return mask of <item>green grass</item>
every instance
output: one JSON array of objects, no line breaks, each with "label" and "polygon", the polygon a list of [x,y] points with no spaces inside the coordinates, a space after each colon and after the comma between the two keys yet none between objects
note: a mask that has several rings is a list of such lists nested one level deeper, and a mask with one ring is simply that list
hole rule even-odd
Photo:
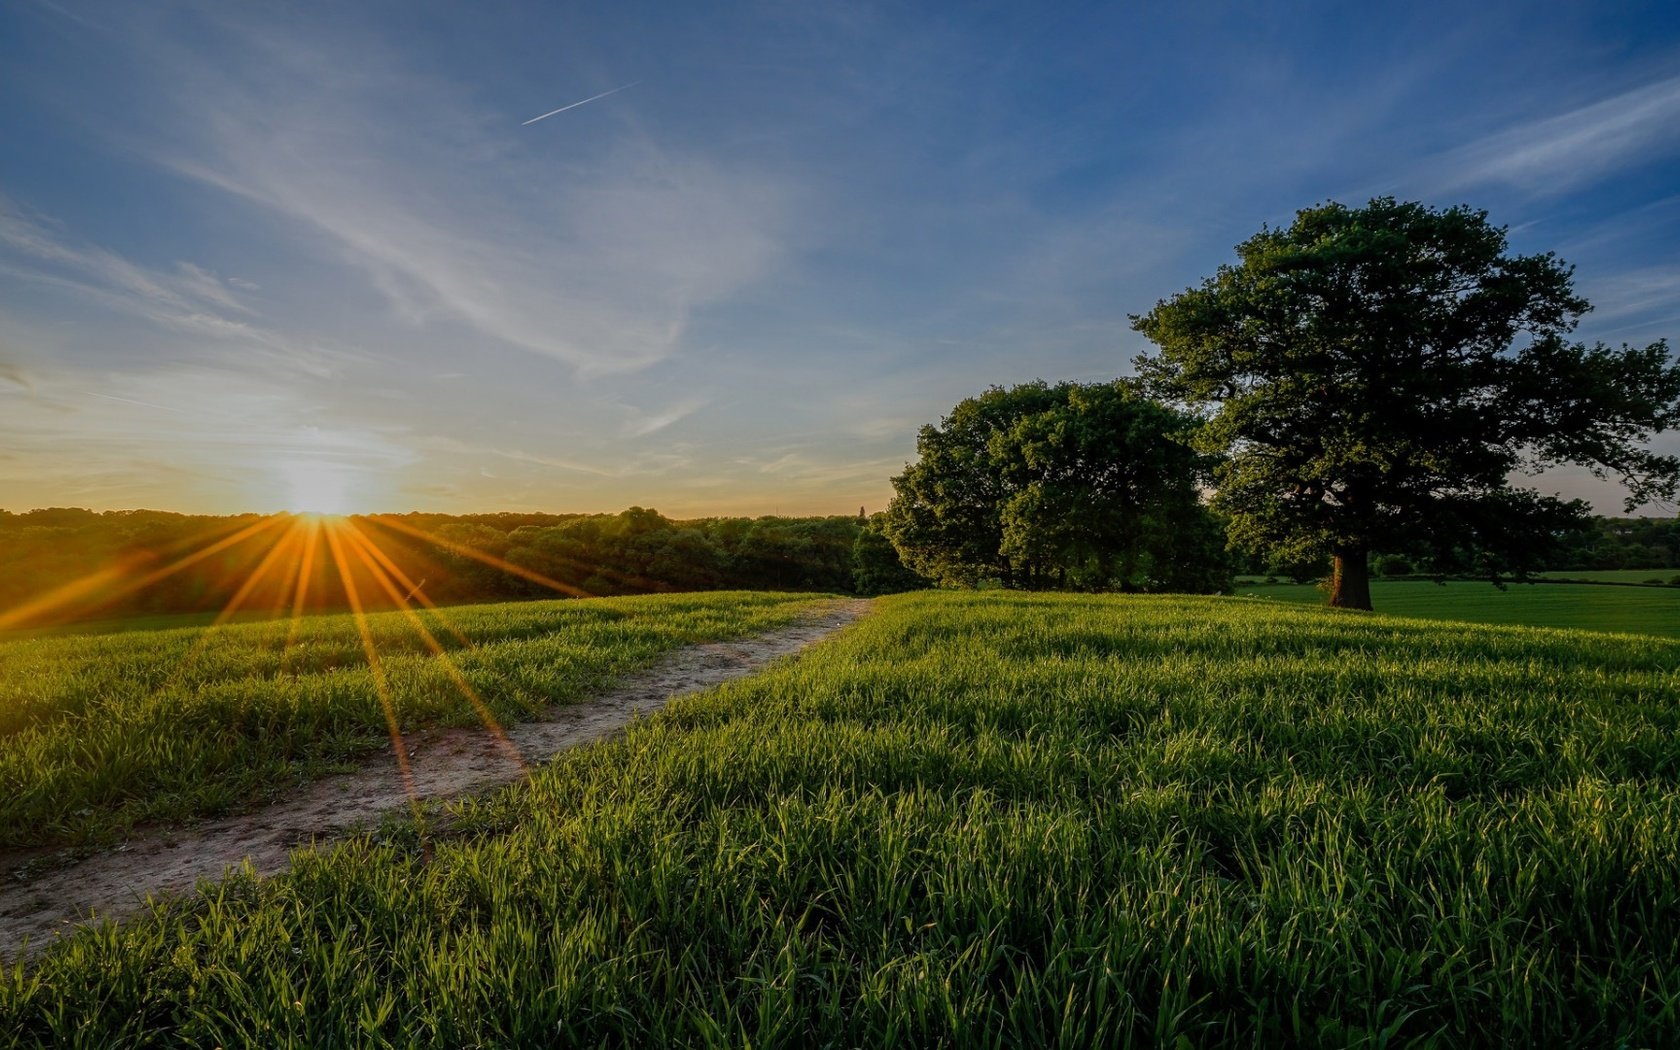
[{"label": "green grass", "polygon": [[[171,630],[212,625],[222,614],[209,612],[165,613],[123,617],[0,631],[0,644],[18,640],[145,631]],[[286,613],[272,610],[239,610],[226,617],[227,624],[266,622],[288,617]]]},{"label": "green grass", "polygon": [[286,878],[234,881],[137,921],[79,935],[0,983],[0,1031],[50,1045],[681,1045],[756,1046],[1671,1045],[1680,1026],[1680,643],[1649,637],[1439,624],[1228,598],[1026,596],[998,593],[903,595],[803,659],[674,705],[618,740],[569,753],[524,784],[434,816],[429,864],[413,827],[301,857]]},{"label": "green grass", "polygon": [[[1432,619],[1634,633],[1680,637],[1680,588],[1577,586],[1562,584],[1508,584],[1504,591],[1484,582],[1454,581],[1443,585],[1428,581],[1373,580],[1372,602],[1379,613]],[[1239,586],[1238,595],[1295,603],[1322,604],[1325,596],[1314,584],[1284,584]]]},{"label": "green grass", "polygon": [[1655,579],[1666,585],[1672,580],[1680,576],[1680,568],[1660,569],[1575,570],[1548,572],[1537,574],[1540,578],[1548,579],[1614,583],[1646,584]]},{"label": "green grass", "polygon": [[[229,625],[207,636],[205,628],[33,639],[0,643],[0,846],[84,844],[111,840],[137,823],[215,814],[287,791],[355,756],[390,747],[385,717],[358,633],[350,616],[300,619],[295,640],[289,621]],[[474,644],[466,647],[430,612],[424,620],[467,681],[501,722],[525,718],[549,704],[566,702],[676,646],[757,632],[790,622],[813,597],[772,594],[713,594],[455,607],[442,615]],[[478,723],[472,705],[402,613],[370,615],[370,627],[402,728]]]}]

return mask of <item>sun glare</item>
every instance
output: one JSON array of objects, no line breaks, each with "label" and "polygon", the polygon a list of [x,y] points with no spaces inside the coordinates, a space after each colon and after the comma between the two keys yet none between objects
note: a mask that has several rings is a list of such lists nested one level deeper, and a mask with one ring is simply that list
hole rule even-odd
[{"label": "sun glare", "polygon": [[279,471],[286,495],[286,508],[296,514],[323,517],[341,516],[352,512],[355,486],[351,474],[342,467],[317,461],[299,460],[280,465]]},{"label": "sun glare", "polygon": [[[277,468],[294,511],[236,522],[159,551],[161,558],[118,560],[0,614],[0,632],[98,605],[146,588],[196,565],[209,565],[233,592],[213,621],[192,644],[163,688],[178,682],[213,643],[217,631],[238,614],[267,607],[270,616],[283,616],[290,606],[290,622],[279,656],[284,670],[299,640],[305,611],[331,580],[347,603],[385,719],[401,783],[413,806],[419,802],[391,684],[377,646],[389,627],[373,628],[368,613],[387,607],[403,618],[478,716],[496,748],[521,771],[527,769],[525,758],[438,637],[440,629],[470,649],[472,641],[424,591],[425,579],[415,580],[382,544],[381,532],[400,533],[574,596],[583,596],[580,590],[475,549],[430,534],[398,519],[381,516],[347,517],[350,497],[367,498],[354,484],[355,472],[329,463],[292,460]],[[430,858],[429,841],[422,839],[423,857]]]}]

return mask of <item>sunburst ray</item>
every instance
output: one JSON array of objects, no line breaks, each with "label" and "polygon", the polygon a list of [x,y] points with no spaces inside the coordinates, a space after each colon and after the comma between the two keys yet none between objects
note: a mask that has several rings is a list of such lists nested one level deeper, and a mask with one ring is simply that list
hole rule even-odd
[{"label": "sunburst ray", "polygon": [[[0,632],[45,620],[53,614],[90,599],[100,602],[108,602],[145,588],[192,565],[249,539],[274,526],[281,519],[266,517],[206,546],[193,551],[160,568],[135,576],[140,567],[130,560],[98,570],[0,614]],[[184,544],[176,544],[170,549],[179,551]]]},{"label": "sunburst ray", "polygon": [[364,548],[392,578],[406,588],[405,598],[415,598],[436,617],[439,623],[464,646],[471,647],[474,643],[454,623],[451,619],[424,591],[421,584],[413,581],[378,544],[359,527],[354,519],[344,519],[349,535],[360,541]]},{"label": "sunburst ray", "polygon": [[462,544],[433,535],[386,515],[378,515],[367,518],[372,522],[421,539],[457,554],[490,566],[571,597],[593,597],[588,592],[513,563]]},{"label": "sunburst ray", "polygon": [[344,529],[344,536],[356,550],[371,575],[410,623],[425,644],[432,652],[457,689],[470,703],[501,751],[522,770],[528,769],[524,758],[503,727],[448,654],[442,645],[407,601],[393,579],[369,555],[370,551],[377,552],[370,541],[351,526]]},{"label": "sunburst ray", "polygon": [[331,555],[345,592],[384,715],[393,752],[405,792],[415,813],[419,815],[419,802],[411,765],[406,749],[389,686],[350,567],[345,556],[337,522],[325,520],[322,525]]},{"label": "sunburst ray", "polygon": [[305,535],[301,557],[299,562],[291,605],[291,616],[282,650],[281,661],[282,669],[287,665],[301,627],[304,608],[323,530],[321,519],[317,517],[309,517],[301,520]]}]

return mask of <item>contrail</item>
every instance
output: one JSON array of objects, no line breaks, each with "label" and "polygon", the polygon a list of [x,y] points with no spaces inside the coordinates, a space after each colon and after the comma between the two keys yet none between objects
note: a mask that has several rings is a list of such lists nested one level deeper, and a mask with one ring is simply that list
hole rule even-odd
[{"label": "contrail", "polygon": [[145,401],[89,391],[88,395],[93,397],[145,407],[180,414],[184,414],[182,410]]},{"label": "contrail", "polygon": [[642,81],[638,80],[567,105],[543,114],[523,122],[521,126],[525,126],[577,107],[612,95],[637,85]]}]

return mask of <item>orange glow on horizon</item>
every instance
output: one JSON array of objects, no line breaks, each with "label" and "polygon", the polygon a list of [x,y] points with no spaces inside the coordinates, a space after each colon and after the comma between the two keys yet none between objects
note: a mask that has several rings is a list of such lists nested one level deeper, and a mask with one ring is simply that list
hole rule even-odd
[{"label": "orange glow on horizon", "polygon": [[[284,630],[279,673],[286,674],[307,612],[347,604],[377,696],[403,790],[418,813],[419,800],[414,774],[401,729],[397,701],[370,622],[367,598],[382,595],[392,609],[401,614],[477,717],[499,751],[522,772],[530,772],[523,755],[436,634],[440,627],[467,649],[475,644],[425,590],[428,575],[442,570],[422,553],[427,545],[472,560],[570,597],[589,597],[588,592],[490,554],[436,535],[389,516],[348,517],[328,512],[280,513],[232,523],[152,552],[127,555],[0,612],[0,631],[44,626],[96,614],[113,603],[200,565],[200,575],[186,582],[187,593],[227,594],[208,626],[194,638],[161,689],[183,681],[200,656],[237,614],[246,609],[289,620]],[[404,545],[403,536],[422,541],[420,545]]]},{"label": "orange glow on horizon", "polygon": [[0,632],[28,625],[31,620],[42,621],[85,600],[96,603],[127,595],[158,582],[190,566],[268,530],[280,519],[268,516],[158,569],[130,579],[129,574],[137,568],[133,563],[120,562],[65,584],[39,597],[0,614]]},{"label": "orange glow on horizon", "polygon": [[[220,554],[224,556],[212,572],[231,589],[231,596],[217,611],[214,625],[222,625],[262,593],[274,592],[264,602],[276,618],[289,612],[295,622],[311,608],[337,603],[321,589],[336,573],[321,575],[320,539],[335,532],[356,537],[358,561],[344,563],[345,572],[359,567],[372,579],[376,570],[387,574],[402,591],[392,599],[392,609],[413,601],[436,614],[440,623],[465,646],[472,642],[453,625],[425,589],[428,579],[415,580],[386,549],[393,537],[378,538],[368,525],[422,541],[425,545],[484,564],[567,597],[590,598],[592,593],[481,550],[435,535],[388,515],[348,516],[335,514],[286,512],[228,525],[164,547],[157,553],[144,551],[128,554],[0,612],[0,632],[46,627],[88,616],[122,598],[129,597]],[[602,573],[622,583],[654,589],[653,583],[602,567],[576,563],[591,572]],[[394,547],[408,558],[421,557],[415,548]],[[341,600],[354,605],[346,589]],[[345,578],[338,577],[339,589],[344,590]]]}]

